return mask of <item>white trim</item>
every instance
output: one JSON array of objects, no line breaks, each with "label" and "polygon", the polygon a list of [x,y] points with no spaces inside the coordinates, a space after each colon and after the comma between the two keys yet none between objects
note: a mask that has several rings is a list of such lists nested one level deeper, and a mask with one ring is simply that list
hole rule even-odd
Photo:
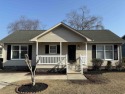
[{"label": "white trim", "polygon": [[60,59],[61,61],[62,49],[62,42],[60,42]]},{"label": "white trim", "polygon": [[87,66],[88,58],[87,60],[88,56],[87,58],[88,53],[87,42],[86,45],[86,64]]},{"label": "white trim", "polygon": [[[49,54],[57,54],[57,45],[49,45]],[[56,52],[55,53],[51,53],[50,50],[50,48],[51,46],[56,47]]]},{"label": "white trim", "polygon": [[[12,60],[25,60],[25,57],[24,59],[22,57],[21,59],[21,55],[22,49],[21,51],[21,46],[26,46],[27,48],[26,52],[27,50],[27,54],[28,52],[29,48],[28,50],[28,45],[11,45],[11,61]],[[18,51],[19,51],[19,58],[15,59],[12,57],[13,55],[13,47],[15,46],[19,46],[19,50],[15,50]],[[23,49],[23,51],[24,51],[24,50]],[[7,54],[8,54],[8,53],[7,52]]]},{"label": "white trim", "polygon": [[36,62],[38,59],[38,42],[36,40]]},{"label": "white trim", "polygon": [[81,36],[85,38],[86,38],[87,41],[93,41],[91,39],[80,33],[73,29],[61,22],[61,23],[58,24],[44,32],[35,37],[30,40],[31,41],[35,41],[40,37],[54,29],[61,25],[62,25],[67,28]]}]

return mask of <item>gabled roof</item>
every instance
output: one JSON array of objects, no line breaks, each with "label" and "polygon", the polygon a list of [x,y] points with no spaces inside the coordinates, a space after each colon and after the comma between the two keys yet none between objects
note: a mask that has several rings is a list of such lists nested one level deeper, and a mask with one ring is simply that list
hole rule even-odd
[{"label": "gabled roof", "polygon": [[38,35],[44,32],[46,30],[21,30],[23,31],[18,31],[14,32],[1,40],[0,42],[3,43],[33,43],[29,41],[29,40]]},{"label": "gabled roof", "polygon": [[54,28],[55,28],[60,25],[62,25],[71,30],[77,34],[78,34],[83,37],[89,40],[92,40],[88,42],[93,43],[125,43],[125,41],[121,38],[112,32],[108,30],[78,30],[78,31],[73,29],[67,25],[63,23],[63,24],[61,23],[57,25],[56,26],[51,28],[48,30],[30,30],[26,31],[28,30],[18,31],[13,33],[9,35],[0,41],[2,43],[31,43],[33,42],[29,40],[34,40],[41,36],[45,34]]},{"label": "gabled roof", "polygon": [[93,40],[91,43],[124,43],[125,41],[115,34],[109,30],[83,30],[81,31],[77,31],[80,32],[82,34],[83,34]]},{"label": "gabled roof", "polygon": [[42,33],[30,40],[31,41],[35,41],[40,37],[44,35],[54,29],[60,26],[63,26],[68,29],[72,31],[86,39],[87,41],[91,41],[91,39],[82,34],[78,32],[76,32],[78,31],[74,29],[62,22],[58,24],[49,29],[43,33]]}]

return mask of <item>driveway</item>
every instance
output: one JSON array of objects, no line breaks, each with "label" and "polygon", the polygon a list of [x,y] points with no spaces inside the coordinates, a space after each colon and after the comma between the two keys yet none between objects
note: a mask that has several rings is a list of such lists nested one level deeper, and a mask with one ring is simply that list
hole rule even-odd
[{"label": "driveway", "polygon": [[8,85],[13,82],[26,79],[29,79],[30,76],[26,76],[27,73],[23,72],[19,72],[21,73],[0,73],[0,89],[6,86],[7,85]]},{"label": "driveway", "polygon": [[[29,73],[25,72],[14,72],[10,73],[12,72],[6,73],[8,72],[4,73],[5,72],[1,73],[0,74],[0,89],[6,86],[7,85],[8,85],[13,82],[19,81],[20,80],[24,80],[31,79],[30,75],[26,75]],[[55,80],[58,79],[67,80],[67,75],[36,75],[36,77],[34,78],[39,79],[51,79]]]}]

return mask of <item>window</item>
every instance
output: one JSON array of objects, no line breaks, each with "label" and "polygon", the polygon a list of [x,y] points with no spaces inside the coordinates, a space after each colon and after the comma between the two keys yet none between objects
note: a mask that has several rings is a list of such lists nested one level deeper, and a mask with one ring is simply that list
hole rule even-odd
[{"label": "window", "polygon": [[25,58],[25,54],[29,53],[28,52],[28,46],[23,46],[19,45],[21,46],[12,46],[12,59],[24,59]]},{"label": "window", "polygon": [[0,58],[2,58],[2,48],[0,48]]},{"label": "window", "polygon": [[113,59],[113,47],[111,46],[105,46],[105,59]]},{"label": "window", "polygon": [[113,59],[113,53],[114,55],[113,50],[113,46],[111,45],[97,45],[96,54],[96,58],[98,58],[108,60]]},{"label": "window", "polygon": [[57,52],[57,45],[50,45],[49,47],[50,51],[49,49],[50,52],[48,53],[52,54],[56,54]]},{"label": "window", "polygon": [[97,47],[97,54],[96,58],[104,59],[104,46],[100,45],[98,46]]}]

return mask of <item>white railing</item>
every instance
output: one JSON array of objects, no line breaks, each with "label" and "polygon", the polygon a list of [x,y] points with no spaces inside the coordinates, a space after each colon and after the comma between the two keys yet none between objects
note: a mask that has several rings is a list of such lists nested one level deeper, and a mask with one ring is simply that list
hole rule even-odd
[{"label": "white railing", "polygon": [[86,56],[84,56],[80,55],[80,65],[82,75],[83,73],[83,65],[87,65],[86,58]]},{"label": "white railing", "polygon": [[[66,55],[38,55],[39,63],[37,64],[56,64],[61,63],[59,64],[66,64]],[[61,61],[62,62],[60,62],[60,61]]]},{"label": "white railing", "polygon": [[80,55],[80,64],[87,65],[86,58],[86,56],[84,56]]}]

